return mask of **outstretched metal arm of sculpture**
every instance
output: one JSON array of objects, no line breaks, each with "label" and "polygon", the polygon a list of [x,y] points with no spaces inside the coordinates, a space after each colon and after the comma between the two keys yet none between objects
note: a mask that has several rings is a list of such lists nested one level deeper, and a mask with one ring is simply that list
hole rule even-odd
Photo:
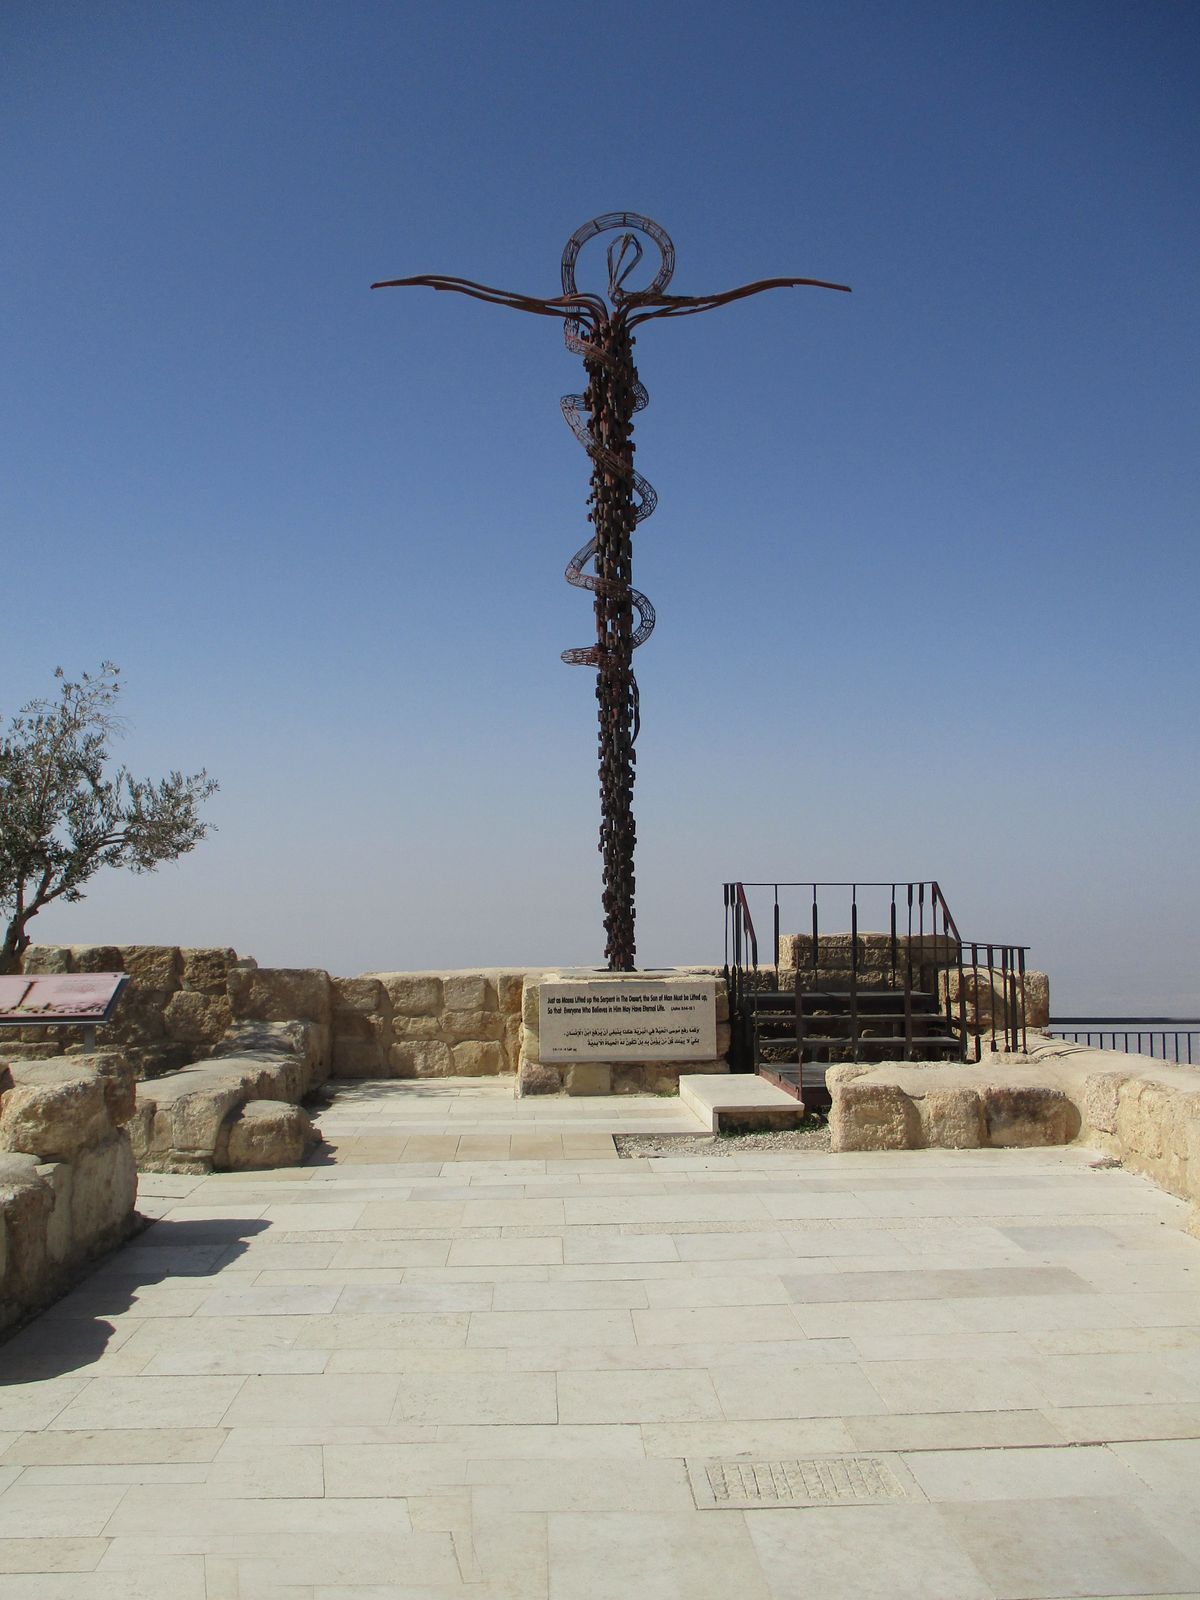
[{"label": "outstretched metal arm of sculpture", "polygon": [[372,284],[370,288],[416,286],[456,292],[490,303],[504,305],[527,312],[562,318],[590,312],[603,319],[608,314],[600,297],[584,294],[567,295],[545,299],[502,290],[460,278],[438,275],[422,275],[398,280],[387,280]]},{"label": "outstretched metal arm of sculpture", "polygon": [[656,309],[633,311],[628,320],[631,327],[647,320],[694,314],[716,308],[771,289],[804,286],[818,287],[850,293],[849,286],[818,280],[803,278],[775,278],[759,281],[716,295],[691,297],[668,295],[630,297],[630,303],[639,307],[648,305]]}]

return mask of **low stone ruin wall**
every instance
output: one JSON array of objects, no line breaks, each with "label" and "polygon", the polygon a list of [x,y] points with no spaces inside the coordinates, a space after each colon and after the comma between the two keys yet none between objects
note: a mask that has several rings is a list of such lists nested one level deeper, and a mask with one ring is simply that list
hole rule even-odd
[{"label": "low stone ruin wall", "polygon": [[[21,966],[25,974],[125,972],[130,980],[118,1001],[112,1020],[100,1032],[105,1049],[120,1049],[141,1079],[159,1076],[215,1053],[237,1015],[237,977],[257,964],[228,948],[192,948],[128,945],[32,945],[26,952]],[[85,1052],[80,1028],[41,1026],[5,1031],[0,1037],[0,1056],[77,1055]]]},{"label": "low stone ruin wall", "polygon": [[130,1134],[138,1168],[146,1171],[204,1173],[216,1170],[247,1170],[299,1164],[319,1136],[301,1102],[328,1077],[327,1056],[320,1046],[320,1026],[305,1021],[283,1022],[243,1022],[227,1037],[221,1054],[168,1075],[138,1084]]},{"label": "low stone ruin wall", "polygon": [[1095,1050],[1034,1034],[1027,1058],[986,1058],[977,1066],[893,1063],[874,1066],[842,1065],[829,1069],[831,1146],[835,1151],[1038,1146],[1082,1142],[1110,1154],[1125,1167],[1153,1179],[1163,1189],[1200,1207],[1200,1070],[1122,1052]]},{"label": "low stone ruin wall", "polygon": [[137,1174],[127,1125],[135,1112],[135,1079],[121,1053],[103,1052],[92,1055],[19,1061],[0,1066],[0,1331],[17,1323],[57,1296],[83,1262],[124,1240],[134,1228]]},{"label": "low stone ruin wall", "polygon": [[[374,1078],[517,1073],[520,1052],[521,996],[526,969],[468,969],[459,971],[377,972],[354,978],[334,978],[322,969],[261,969],[253,958],[239,956],[234,950],[149,946],[34,946],[27,951],[22,970],[28,973],[125,972],[130,977],[111,1022],[100,1031],[104,1046],[121,1049],[141,1079],[153,1078],[238,1049],[237,1026],[247,1022],[304,1022],[312,1025],[320,1063],[335,1077]],[[0,1039],[0,1057],[81,1054],[84,1048],[79,1028],[41,1026],[7,1031]]]},{"label": "low stone ruin wall", "polygon": [[516,1073],[519,1063],[522,993],[525,978],[538,969],[468,969],[452,971],[374,972],[355,978],[333,978],[332,1071],[337,1078],[472,1076]]}]

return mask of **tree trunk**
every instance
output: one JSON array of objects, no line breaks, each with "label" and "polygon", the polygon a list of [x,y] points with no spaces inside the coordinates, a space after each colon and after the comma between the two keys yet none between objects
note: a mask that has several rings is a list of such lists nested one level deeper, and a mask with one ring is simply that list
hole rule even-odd
[{"label": "tree trunk", "polygon": [[18,917],[9,922],[3,943],[0,947],[0,975],[12,975],[20,972],[21,958],[31,942],[25,931],[25,917]]}]

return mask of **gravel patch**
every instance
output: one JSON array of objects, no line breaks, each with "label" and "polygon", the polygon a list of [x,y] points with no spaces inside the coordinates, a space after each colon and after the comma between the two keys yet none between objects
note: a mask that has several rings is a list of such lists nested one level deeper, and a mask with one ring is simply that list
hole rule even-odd
[{"label": "gravel patch", "polygon": [[830,1135],[827,1123],[815,1121],[809,1126],[799,1129],[730,1135],[616,1135],[614,1141],[620,1158],[631,1159],[660,1157],[731,1156],[749,1153],[764,1154],[830,1150]]}]

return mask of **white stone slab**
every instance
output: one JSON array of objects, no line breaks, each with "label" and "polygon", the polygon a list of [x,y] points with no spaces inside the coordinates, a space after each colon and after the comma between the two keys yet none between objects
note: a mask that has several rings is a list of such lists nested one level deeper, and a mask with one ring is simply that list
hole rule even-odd
[{"label": "white stone slab", "polygon": [[545,1062],[598,1061],[693,1061],[716,1057],[716,979],[701,977],[655,978],[638,976],[629,978],[545,981],[539,985],[539,1019],[540,1059]]}]

